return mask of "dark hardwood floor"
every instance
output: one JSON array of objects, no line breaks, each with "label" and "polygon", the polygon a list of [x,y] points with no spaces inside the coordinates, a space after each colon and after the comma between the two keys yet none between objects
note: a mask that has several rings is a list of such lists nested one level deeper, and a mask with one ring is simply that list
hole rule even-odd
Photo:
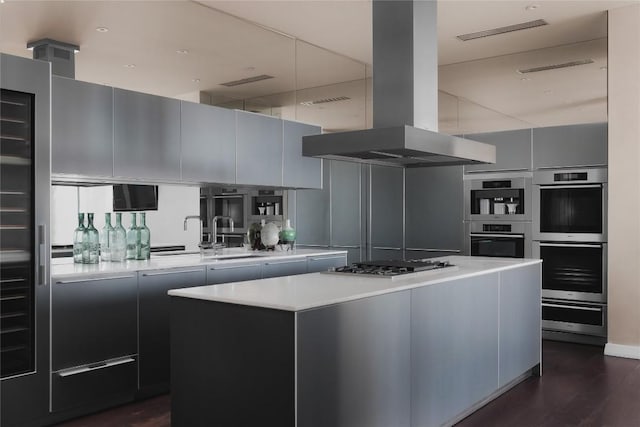
[{"label": "dark hardwood floor", "polygon": [[[539,426],[552,427],[557,426],[640,427],[640,360],[604,357],[602,347],[547,341],[543,342],[543,376],[539,378],[530,378],[460,422],[456,427],[527,427]],[[163,427],[170,426],[170,397],[166,395],[112,409],[101,413],[60,424],[65,427]]]}]

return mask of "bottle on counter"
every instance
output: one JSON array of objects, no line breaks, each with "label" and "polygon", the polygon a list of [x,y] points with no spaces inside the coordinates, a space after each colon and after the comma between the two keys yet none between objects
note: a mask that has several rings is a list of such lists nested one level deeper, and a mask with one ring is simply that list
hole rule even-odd
[{"label": "bottle on counter", "polygon": [[97,264],[99,261],[99,254],[100,240],[98,231],[93,224],[94,213],[87,213],[88,224],[83,234],[83,243],[82,262],[86,264]]},{"label": "bottle on counter", "polygon": [[140,224],[138,228],[140,235],[140,249],[138,252],[136,259],[141,260],[146,260],[150,259],[150,231],[146,224],[146,213],[141,211],[140,216]]},{"label": "bottle on counter", "polygon": [[287,219],[285,225],[280,232],[280,243],[287,246],[287,250],[293,250],[296,237],[296,230],[291,226],[290,219]]},{"label": "bottle on counter", "polygon": [[122,225],[122,213],[118,212],[116,215],[116,224],[113,228],[111,232],[112,237],[110,238],[111,260],[113,262],[124,262],[126,258],[126,249],[127,245],[126,232],[125,228]]},{"label": "bottle on counter", "polygon": [[114,235],[114,229],[111,224],[111,213],[105,213],[105,224],[100,234],[100,258],[103,262],[107,262],[111,261],[111,253],[112,239]]},{"label": "bottle on counter", "polygon": [[127,231],[126,236],[126,260],[134,260],[139,259],[140,245],[140,231],[137,226],[136,219],[136,213],[131,213],[131,222],[130,227]]},{"label": "bottle on counter", "polygon": [[84,213],[78,213],[78,227],[74,230],[73,245],[73,257],[74,263],[83,263],[83,236],[85,231],[84,220]]}]

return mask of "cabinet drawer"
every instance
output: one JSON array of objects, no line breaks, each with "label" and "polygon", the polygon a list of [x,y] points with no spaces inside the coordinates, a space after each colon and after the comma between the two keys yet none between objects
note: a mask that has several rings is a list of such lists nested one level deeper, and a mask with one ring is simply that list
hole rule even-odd
[{"label": "cabinet drawer", "polygon": [[136,387],[137,362],[134,356],[130,356],[106,361],[96,365],[88,365],[59,371],[52,374],[52,411],[57,411],[74,407],[103,402],[122,403],[133,400]]},{"label": "cabinet drawer", "polygon": [[265,263],[262,270],[262,277],[265,278],[287,276],[307,273],[307,258],[299,260],[291,261],[274,261]]},{"label": "cabinet drawer", "polygon": [[209,266],[207,268],[207,285],[234,282],[261,279],[262,266],[259,264],[243,264],[241,265]]},{"label": "cabinet drawer", "polygon": [[58,370],[137,353],[137,275],[128,275],[81,280],[54,280],[52,289],[52,371]]}]

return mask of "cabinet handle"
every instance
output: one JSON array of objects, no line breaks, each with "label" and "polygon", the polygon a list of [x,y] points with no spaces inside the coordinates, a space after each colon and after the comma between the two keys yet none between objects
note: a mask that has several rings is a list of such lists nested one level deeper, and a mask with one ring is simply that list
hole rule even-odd
[{"label": "cabinet handle", "polygon": [[46,225],[41,223],[38,227],[39,257],[38,278],[38,282],[40,286],[46,285],[48,281],[47,278],[47,267],[46,258],[47,260],[46,252],[47,248],[46,235]]},{"label": "cabinet handle", "polygon": [[355,249],[359,249],[360,247],[361,246],[341,245],[333,245],[330,247],[336,248]]},{"label": "cabinet handle", "polygon": [[390,250],[400,250],[403,248],[397,247],[375,247],[374,245],[373,249]]},{"label": "cabinet handle", "polygon": [[209,267],[209,271],[222,270],[236,269],[248,267],[260,266],[260,264],[247,264],[243,265],[230,266],[218,267]]},{"label": "cabinet handle", "polygon": [[103,362],[96,364],[85,365],[80,367],[67,369],[59,371],[58,376],[62,377],[66,377],[88,372],[110,367],[128,363],[135,362],[135,359],[131,357],[122,358]]},{"label": "cabinet handle", "polygon": [[200,269],[192,269],[190,270],[171,271],[152,273],[143,273],[142,276],[144,277],[159,276],[175,274],[188,273],[193,273],[202,272],[202,270]]},{"label": "cabinet handle", "polygon": [[76,280],[58,280],[57,279],[56,284],[67,284],[80,283],[92,281],[99,281],[117,279],[121,279],[134,278],[137,276],[133,275],[128,275],[126,276],[112,276],[106,277],[92,278],[88,278]]},{"label": "cabinet handle", "polygon": [[294,263],[302,262],[306,262],[306,259],[302,259],[304,260],[293,260],[289,261],[273,262],[266,262],[265,265],[278,265]]},{"label": "cabinet handle", "polygon": [[323,248],[329,248],[329,246],[327,245],[309,244],[307,244],[296,242],[296,246],[312,247]]},{"label": "cabinet handle", "polygon": [[342,259],[345,257],[343,256],[328,256],[326,257],[311,257],[307,259],[310,261],[320,261],[338,259]]},{"label": "cabinet handle", "polygon": [[411,251],[416,251],[433,252],[437,252],[456,253],[460,253],[461,251],[460,250],[452,249],[447,249],[427,248],[406,248],[406,250]]}]

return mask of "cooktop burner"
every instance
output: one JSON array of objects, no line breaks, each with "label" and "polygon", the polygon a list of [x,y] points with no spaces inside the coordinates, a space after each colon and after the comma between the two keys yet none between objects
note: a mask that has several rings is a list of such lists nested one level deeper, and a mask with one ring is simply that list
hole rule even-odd
[{"label": "cooktop burner", "polygon": [[427,259],[419,259],[417,260],[368,261],[353,263],[347,266],[339,267],[332,269],[329,273],[348,274],[356,274],[377,276],[388,277],[392,277],[427,271],[437,270],[450,267],[455,267],[447,261],[435,261]]}]

